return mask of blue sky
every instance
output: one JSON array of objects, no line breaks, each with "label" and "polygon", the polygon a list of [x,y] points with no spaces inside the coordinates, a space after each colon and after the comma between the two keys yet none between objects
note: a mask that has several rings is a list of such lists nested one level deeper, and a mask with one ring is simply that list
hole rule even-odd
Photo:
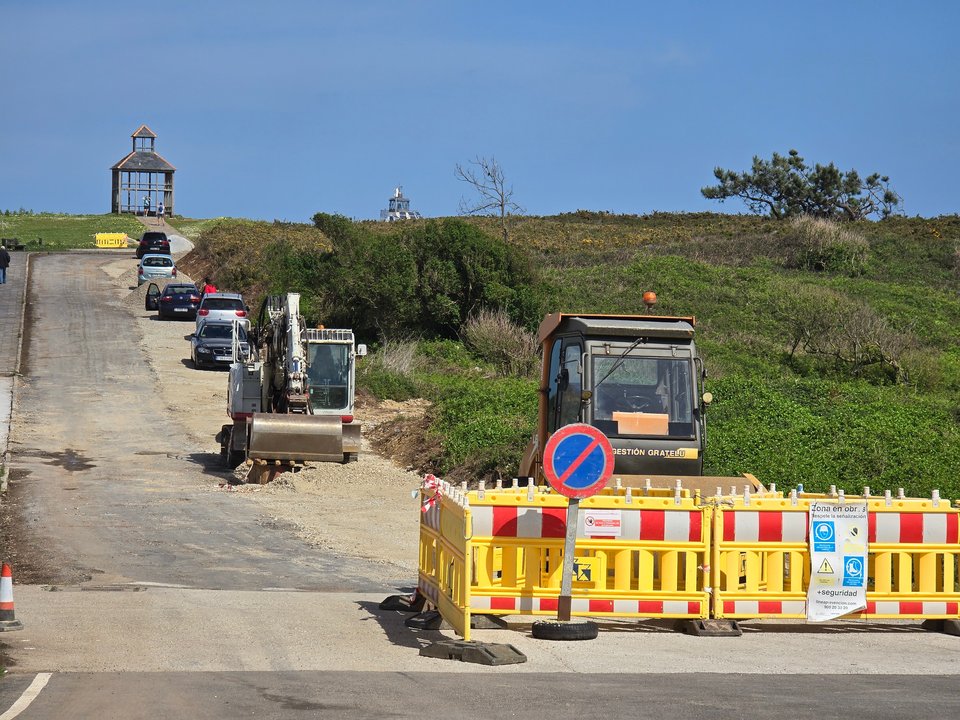
[{"label": "blue sky", "polygon": [[130,134],[143,122],[158,134],[157,150],[176,166],[176,212],[195,217],[229,216],[306,221],[317,210],[374,219],[397,184],[402,184],[414,207],[429,216],[454,215],[471,190],[454,178],[454,166],[478,155],[496,157],[528,214],[548,214],[584,209],[632,213],[743,209],[736,201],[719,204],[700,197],[716,166],[746,170],[752,158],[797,148],[808,161],[889,174],[909,216],[958,213],[960,85],[960,4],[945,2],[670,2],[481,2],[172,1],[147,5],[102,1],[0,0],[0,207],[79,213],[110,211],[110,166],[130,151]]}]

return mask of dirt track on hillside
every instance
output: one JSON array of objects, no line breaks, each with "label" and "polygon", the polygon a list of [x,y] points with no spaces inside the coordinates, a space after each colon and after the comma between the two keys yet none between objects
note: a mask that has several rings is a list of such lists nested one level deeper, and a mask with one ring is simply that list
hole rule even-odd
[{"label": "dirt track on hillside", "polygon": [[[412,583],[416,578],[419,511],[411,493],[419,486],[420,476],[407,471],[374,452],[365,436],[359,461],[345,465],[334,463],[314,463],[298,473],[286,473],[267,485],[211,481],[211,491],[236,493],[287,527],[295,527],[298,535],[310,544],[344,554],[409,568]],[[194,326],[193,322],[159,321],[155,312],[143,310],[144,286],[133,290],[136,280],[130,261],[122,258],[102,268],[116,280],[118,297],[134,314],[142,334],[142,351],[157,375],[164,404],[184,430],[186,442],[208,448],[211,456],[220,455],[215,436],[227,419],[226,410],[227,373],[223,371],[198,371],[190,363],[188,337]],[[425,407],[420,400],[404,404],[388,402],[382,404],[358,403],[357,418],[363,425],[364,435],[382,421],[399,417],[421,418]],[[240,480],[245,466],[241,466],[233,475]],[[180,280],[189,279],[181,273]]]}]

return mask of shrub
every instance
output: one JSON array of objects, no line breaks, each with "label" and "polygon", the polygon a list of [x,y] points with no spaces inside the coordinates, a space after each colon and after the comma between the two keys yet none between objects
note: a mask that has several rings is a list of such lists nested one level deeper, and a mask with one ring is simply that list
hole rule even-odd
[{"label": "shrub", "polygon": [[[433,376],[427,381],[436,415],[432,430],[443,438],[443,458],[440,464],[444,474],[457,467],[469,468],[469,473],[476,473],[474,479],[484,476],[510,475],[516,472],[523,450],[535,430],[537,407],[537,382],[513,378],[495,379],[460,374]],[[460,475],[457,479],[472,479]]]},{"label": "shrub", "polygon": [[324,306],[335,322],[352,327],[361,335],[391,336],[403,331],[434,337],[455,337],[470,313],[482,308],[503,307],[513,320],[526,324],[538,321],[539,308],[531,264],[519,250],[463,221],[451,219],[412,224],[403,223],[391,233],[376,232],[339,216],[330,216],[320,213],[313,218],[318,227],[330,235],[335,248],[327,260],[330,267],[329,278],[318,291],[324,295]]},{"label": "shrub", "polygon": [[494,365],[501,376],[530,377],[538,366],[539,355],[537,339],[534,333],[513,323],[503,310],[482,310],[469,318],[463,328],[464,339],[469,347],[482,359]]},{"label": "shrub", "polygon": [[377,350],[359,363],[357,375],[358,385],[380,399],[388,399],[400,401],[419,396],[419,388],[414,376],[417,360],[417,346],[414,340],[385,340]]},{"label": "shrub", "polygon": [[807,491],[825,491],[832,483],[852,493],[867,485],[875,492],[903,487],[910,496],[929,496],[930,488],[939,488],[945,497],[957,497],[960,491],[960,429],[947,408],[893,386],[876,387],[861,383],[814,380],[762,382],[754,378],[730,376],[708,384],[716,399],[708,415],[709,431],[705,455],[706,473],[724,476],[750,471],[765,483],[776,482],[783,490],[801,483]]},{"label": "shrub", "polygon": [[869,255],[869,244],[861,235],[831,220],[806,216],[798,216],[790,219],[789,230],[783,237],[788,253],[786,266],[819,272],[823,271],[840,273],[852,276],[858,276],[864,273]]}]

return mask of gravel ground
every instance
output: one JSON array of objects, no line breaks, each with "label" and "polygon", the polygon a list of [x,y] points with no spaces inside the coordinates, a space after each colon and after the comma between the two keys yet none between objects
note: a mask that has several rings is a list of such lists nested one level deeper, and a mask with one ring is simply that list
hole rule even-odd
[{"label": "gravel ground", "polygon": [[[393,564],[410,571],[411,582],[415,582],[417,567],[419,509],[411,494],[419,485],[420,477],[374,452],[364,436],[359,462],[344,465],[333,463],[311,464],[298,473],[285,473],[269,485],[234,484],[226,474],[211,479],[210,491],[233,493],[244,501],[260,504],[263,513],[296,528],[297,534],[309,544],[376,562]],[[227,372],[223,371],[197,371],[190,362],[188,337],[194,328],[193,322],[159,321],[154,313],[143,308],[147,285],[136,287],[136,268],[129,259],[119,259],[102,267],[116,281],[118,301],[128,307],[135,316],[143,336],[143,351],[156,374],[163,401],[184,429],[186,449],[208,451],[213,466],[220,449],[214,437],[226,421]],[[357,418],[363,425],[364,433],[383,420],[400,416],[421,417],[424,409],[422,402],[390,403],[357,407]],[[176,281],[193,281],[181,273]],[[234,474],[242,479],[243,466]]]}]

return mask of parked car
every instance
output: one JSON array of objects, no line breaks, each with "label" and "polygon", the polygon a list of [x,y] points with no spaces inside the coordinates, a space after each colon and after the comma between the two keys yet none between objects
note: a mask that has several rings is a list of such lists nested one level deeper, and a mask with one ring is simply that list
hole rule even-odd
[{"label": "parked car", "polygon": [[166,234],[159,231],[146,231],[141,236],[136,253],[138,260],[147,254],[170,254],[170,244]]},{"label": "parked car", "polygon": [[203,295],[197,311],[196,323],[199,332],[201,325],[209,321],[228,321],[239,320],[245,329],[249,329],[250,322],[249,317],[249,311],[240,294],[234,293],[226,293],[216,292]]},{"label": "parked car", "polygon": [[196,368],[201,369],[205,367],[228,366],[233,362],[232,348],[234,326],[239,334],[238,340],[241,359],[245,360],[249,355],[249,345],[246,330],[241,324],[232,322],[215,320],[203,323],[191,337],[191,358]]},{"label": "parked car", "polygon": [[138,266],[138,285],[142,285],[145,282],[159,278],[175,278],[177,275],[177,268],[171,256],[159,254],[147,254],[142,257]]},{"label": "parked car", "polygon": [[160,319],[179,318],[194,319],[201,299],[199,289],[193,283],[168,283],[161,292],[157,284],[151,283],[148,288],[145,303],[145,310],[156,310]]}]

